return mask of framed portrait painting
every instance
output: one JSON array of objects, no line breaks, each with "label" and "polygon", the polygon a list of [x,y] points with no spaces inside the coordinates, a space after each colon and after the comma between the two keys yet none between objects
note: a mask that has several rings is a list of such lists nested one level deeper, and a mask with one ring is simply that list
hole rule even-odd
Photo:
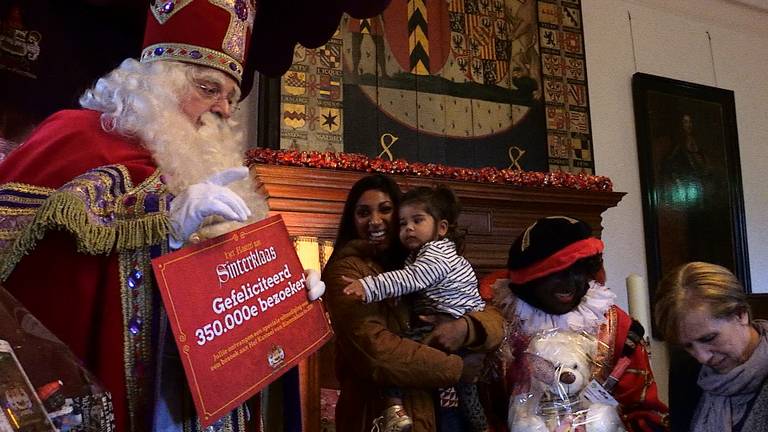
[{"label": "framed portrait painting", "polygon": [[636,72],[632,81],[634,107],[643,204],[649,286],[652,300],[655,288],[665,273],[679,265],[691,261],[705,261],[721,265],[731,270],[743,283],[749,294],[750,280],[734,95],[733,91]]}]

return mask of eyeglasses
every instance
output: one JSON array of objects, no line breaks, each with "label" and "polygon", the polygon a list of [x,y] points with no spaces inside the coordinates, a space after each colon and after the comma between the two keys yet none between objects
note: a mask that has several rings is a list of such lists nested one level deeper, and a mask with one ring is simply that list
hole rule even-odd
[{"label": "eyeglasses", "polygon": [[234,99],[234,95],[225,96],[220,85],[216,83],[195,81],[194,84],[201,96],[208,100],[218,102],[226,100],[233,111],[239,109],[238,102]]}]

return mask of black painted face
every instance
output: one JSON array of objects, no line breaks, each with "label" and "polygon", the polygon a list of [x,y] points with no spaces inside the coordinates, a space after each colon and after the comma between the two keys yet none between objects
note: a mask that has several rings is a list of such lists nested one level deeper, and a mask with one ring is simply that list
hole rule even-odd
[{"label": "black painted face", "polygon": [[585,273],[575,272],[570,268],[559,272],[537,279],[515,289],[515,294],[527,303],[548,313],[560,315],[570,312],[579,304],[589,288],[589,278]]}]

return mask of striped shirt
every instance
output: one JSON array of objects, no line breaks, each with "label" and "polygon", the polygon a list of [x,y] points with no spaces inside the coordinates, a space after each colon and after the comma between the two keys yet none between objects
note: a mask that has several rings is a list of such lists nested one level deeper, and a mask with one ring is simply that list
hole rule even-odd
[{"label": "striped shirt", "polygon": [[419,251],[408,258],[403,269],[382,273],[376,276],[367,276],[361,280],[365,293],[366,302],[371,303],[412,293],[419,293],[413,309],[418,313],[448,313],[456,319],[468,312],[483,310],[485,304],[479,295],[477,278],[471,265],[465,258],[457,254],[455,244],[447,238],[426,243]]}]

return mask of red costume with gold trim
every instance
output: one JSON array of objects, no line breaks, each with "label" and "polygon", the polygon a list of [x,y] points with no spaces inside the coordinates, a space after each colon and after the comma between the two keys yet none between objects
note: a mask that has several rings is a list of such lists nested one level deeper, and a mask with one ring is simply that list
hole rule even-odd
[{"label": "red costume with gold trim", "polygon": [[[106,132],[101,128],[100,113],[88,110],[58,112],[39,126],[25,143],[0,164],[0,282],[80,358],[112,394],[117,430],[143,431],[152,429],[159,361],[168,328],[151,272],[150,258],[167,252],[168,223],[167,214],[172,196],[166,189],[150,152],[137,141]],[[195,412],[183,381],[178,386],[179,403],[183,406],[179,421],[185,422],[184,430],[196,430]],[[240,407],[220,421],[220,431],[243,431],[246,426],[244,407]]]},{"label": "red costume with gold trim", "polygon": [[[4,190],[34,188],[39,194],[39,205],[30,209],[29,217],[20,216],[24,223],[17,224],[16,246],[7,243],[0,253],[4,262],[0,276],[6,288],[68,346],[103,383],[112,394],[118,428],[127,421],[127,403],[123,345],[124,333],[118,253],[93,254],[86,251],[92,246],[85,233],[73,224],[50,221],[39,241],[25,244],[23,249],[18,245],[31,227],[44,204],[66,184],[95,168],[118,164],[126,168],[131,183],[140,185],[157,170],[150,153],[136,142],[102,131],[98,112],[86,110],[57,112],[39,126],[28,140],[0,164],[0,184]],[[82,216],[91,213],[84,202],[81,209]],[[0,213],[12,213],[3,206]]]}]

